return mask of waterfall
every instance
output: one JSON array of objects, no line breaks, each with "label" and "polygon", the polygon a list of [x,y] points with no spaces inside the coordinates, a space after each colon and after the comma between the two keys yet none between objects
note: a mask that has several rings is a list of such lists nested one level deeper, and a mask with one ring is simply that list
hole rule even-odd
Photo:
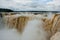
[{"label": "waterfall", "polygon": [[42,20],[41,20],[33,19],[35,20],[28,21],[28,22],[25,27],[24,31],[22,35],[22,40],[48,40],[48,33],[44,30],[43,26],[44,24]]}]

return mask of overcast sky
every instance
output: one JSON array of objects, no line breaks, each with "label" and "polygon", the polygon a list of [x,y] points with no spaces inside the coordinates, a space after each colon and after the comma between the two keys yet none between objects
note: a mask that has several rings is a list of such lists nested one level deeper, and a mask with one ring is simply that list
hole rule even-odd
[{"label": "overcast sky", "polygon": [[17,11],[25,11],[26,9],[26,11],[30,10],[35,11],[60,11],[60,0],[0,0],[0,8],[7,8]]}]

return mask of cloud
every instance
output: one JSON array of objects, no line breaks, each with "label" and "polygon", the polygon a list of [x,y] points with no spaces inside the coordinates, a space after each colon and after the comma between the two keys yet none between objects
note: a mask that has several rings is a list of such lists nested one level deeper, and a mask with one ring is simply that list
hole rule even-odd
[{"label": "cloud", "polygon": [[33,1],[31,0],[12,0],[17,3],[24,4],[31,3]]},{"label": "cloud", "polygon": [[51,10],[60,11],[60,0],[54,0],[47,3],[47,9],[48,7],[50,11]]},{"label": "cloud", "polygon": [[[28,0],[21,0],[23,1],[19,0],[1,0],[0,3],[0,8],[7,8],[12,9],[13,7],[14,10],[18,9],[16,10],[21,9],[19,10],[27,8],[30,8],[26,5],[32,2],[31,0],[26,1]],[[27,6],[24,6],[25,5]]]},{"label": "cloud", "polygon": [[35,10],[40,11],[38,10],[42,11],[44,10],[47,11],[45,10],[50,11],[57,11],[55,10],[60,11],[60,0],[1,0],[0,3],[0,8],[9,8],[10,9],[20,11],[21,10],[25,11],[23,10]]}]

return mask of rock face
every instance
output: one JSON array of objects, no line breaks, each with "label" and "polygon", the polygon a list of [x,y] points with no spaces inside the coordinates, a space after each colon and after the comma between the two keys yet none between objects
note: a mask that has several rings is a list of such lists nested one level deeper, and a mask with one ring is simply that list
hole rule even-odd
[{"label": "rock face", "polygon": [[52,36],[50,40],[60,40],[60,32],[57,32],[56,34]]}]

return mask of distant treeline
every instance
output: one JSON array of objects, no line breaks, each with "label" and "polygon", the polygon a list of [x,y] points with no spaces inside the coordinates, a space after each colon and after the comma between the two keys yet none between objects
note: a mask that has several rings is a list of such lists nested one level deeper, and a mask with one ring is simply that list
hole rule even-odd
[{"label": "distant treeline", "polygon": [[57,13],[59,12],[60,14],[60,11],[33,11],[35,10],[29,11],[23,11],[25,10],[21,11],[16,11],[9,9],[4,8],[0,8],[0,12],[35,12],[46,13],[48,12]]},{"label": "distant treeline", "polygon": [[13,10],[9,9],[0,8],[0,12],[13,12]]}]

